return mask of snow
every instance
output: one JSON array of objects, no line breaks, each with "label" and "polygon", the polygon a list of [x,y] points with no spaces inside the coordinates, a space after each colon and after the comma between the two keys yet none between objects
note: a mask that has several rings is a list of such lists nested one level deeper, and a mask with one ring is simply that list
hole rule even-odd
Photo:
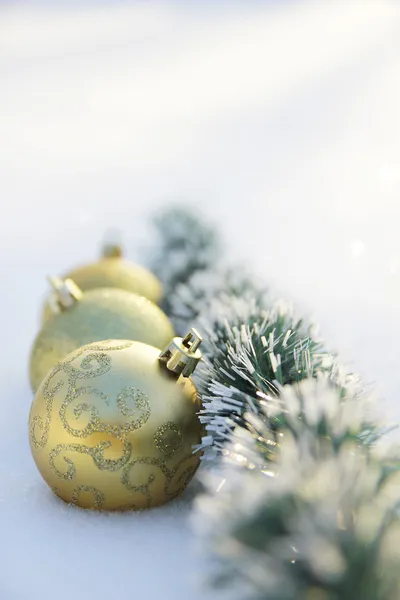
[{"label": "snow", "polygon": [[30,456],[27,437],[27,419],[31,398],[27,377],[27,356],[38,325],[39,304],[47,286],[45,276],[94,257],[105,228],[122,228],[129,254],[136,259],[151,241],[145,220],[150,211],[175,200],[186,202],[220,224],[232,260],[248,260],[258,274],[317,318],[325,335],[382,393],[390,420],[400,420],[399,386],[400,284],[399,190],[400,184],[400,4],[387,0],[249,2],[138,2],[0,3],[0,170],[2,193],[0,232],[2,291],[0,306],[2,338],[0,449],[0,600],[116,598],[213,599],[213,595],[202,586],[202,568],[188,518],[196,484],[172,504],[148,513],[113,515],[91,513],[71,508],[54,498],[40,478]]}]

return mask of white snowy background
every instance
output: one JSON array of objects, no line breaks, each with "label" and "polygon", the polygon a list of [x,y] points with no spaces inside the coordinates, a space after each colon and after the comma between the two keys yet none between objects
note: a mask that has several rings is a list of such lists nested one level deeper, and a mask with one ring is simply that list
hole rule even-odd
[{"label": "white snowy background", "polygon": [[95,514],[71,508],[54,498],[35,469],[28,447],[27,418],[31,397],[27,376],[27,357],[37,328],[40,302],[46,288],[45,276],[95,257],[101,236],[108,226],[121,227],[130,256],[139,260],[142,246],[151,242],[145,220],[149,212],[172,201],[184,201],[219,224],[231,258],[250,262],[259,275],[297,302],[321,323],[323,333],[382,393],[390,421],[400,420],[400,313],[400,4],[393,0],[269,1],[209,2],[116,2],[0,3],[0,250],[1,278],[0,315],[2,342],[0,384],[0,600],[165,599],[210,599],[214,596],[202,586],[201,567],[188,519],[195,484],[182,498],[160,509],[138,514]]}]

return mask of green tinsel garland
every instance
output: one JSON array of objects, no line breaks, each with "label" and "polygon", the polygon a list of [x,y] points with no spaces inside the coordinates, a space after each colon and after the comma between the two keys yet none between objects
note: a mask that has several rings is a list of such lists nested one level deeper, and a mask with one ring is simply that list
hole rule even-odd
[{"label": "green tinsel garland", "polygon": [[400,597],[400,531],[398,517],[398,452],[391,458],[378,454],[376,444],[385,430],[370,411],[371,400],[357,377],[345,370],[315,336],[312,327],[294,316],[290,307],[275,301],[247,275],[236,277],[238,269],[226,268],[221,260],[216,261],[217,234],[194,217],[176,210],[157,220],[164,263],[173,265],[171,277],[163,271],[168,300],[164,307],[179,327],[192,322],[205,333],[205,362],[198,379],[203,405],[200,416],[207,430],[201,446],[221,471],[216,483],[208,481],[206,492],[198,501],[197,517],[217,558],[218,576],[213,580],[232,590],[232,597],[277,600],[362,600],[390,600]]}]

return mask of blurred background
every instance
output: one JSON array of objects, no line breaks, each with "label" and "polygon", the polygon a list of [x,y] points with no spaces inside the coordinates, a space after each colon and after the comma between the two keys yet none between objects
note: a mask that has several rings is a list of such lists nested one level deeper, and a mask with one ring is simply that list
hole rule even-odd
[{"label": "blurred background", "polygon": [[[31,398],[26,375],[27,354],[37,328],[40,300],[47,288],[45,276],[94,259],[104,231],[111,226],[121,229],[129,256],[140,261],[143,248],[152,246],[148,215],[171,203],[182,203],[217,224],[223,235],[230,260],[247,261],[258,275],[315,316],[325,336],[382,392],[391,421],[400,419],[399,385],[400,221],[400,4],[393,0],[207,1],[177,2],[0,2],[0,179],[1,183],[0,262],[3,292],[0,301],[3,343],[1,381],[4,406],[14,404],[0,421],[1,468],[3,472],[1,495],[8,556],[2,583],[6,600],[25,597],[19,588],[17,562],[26,559],[35,594],[44,575],[41,554],[31,563],[35,545],[55,508],[45,507],[26,441],[26,420]],[[204,597],[169,573],[159,572],[168,585],[167,597]],[[187,560],[188,573],[197,570],[186,556],[191,534],[184,527],[175,540],[175,556]],[[59,549],[49,531],[45,556],[49,562]],[[96,518],[76,516],[91,534],[98,528]],[[165,539],[176,529],[176,520],[158,523]],[[121,520],[119,543],[130,549],[132,540]],[[68,551],[72,560],[76,533],[70,532]],[[99,556],[91,554],[89,569],[98,570]],[[159,542],[160,560],[172,548]],[[52,528],[64,531],[65,520],[53,521]],[[147,536],[148,517],[137,530]],[[112,528],[103,530],[104,542],[114,535]],[[123,578],[116,560],[112,573]],[[82,589],[89,585],[82,573]]]}]

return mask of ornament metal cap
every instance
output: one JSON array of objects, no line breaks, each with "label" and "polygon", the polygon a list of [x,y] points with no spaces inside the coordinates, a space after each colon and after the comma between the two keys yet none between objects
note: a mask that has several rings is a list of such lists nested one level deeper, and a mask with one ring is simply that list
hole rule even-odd
[{"label": "ornament metal cap", "polygon": [[103,245],[102,250],[102,258],[121,258],[123,254],[123,250],[122,246],[118,244],[107,243]]},{"label": "ornament metal cap", "polygon": [[112,228],[107,231],[103,239],[102,249],[101,254],[102,258],[121,258],[123,255],[123,248],[121,238],[121,232],[117,229]]},{"label": "ornament metal cap", "polygon": [[174,337],[170,344],[159,354],[159,361],[166,366],[167,369],[178,376],[189,377],[194,371],[198,363],[202,359],[202,354],[199,347],[202,342],[202,337],[196,329],[191,328],[184,338],[178,337]]},{"label": "ornament metal cap", "polygon": [[71,307],[82,298],[83,294],[80,288],[76,285],[72,279],[66,279],[64,280],[58,277],[47,277],[54,291],[50,301],[51,307],[55,313],[59,310],[65,310]]}]

